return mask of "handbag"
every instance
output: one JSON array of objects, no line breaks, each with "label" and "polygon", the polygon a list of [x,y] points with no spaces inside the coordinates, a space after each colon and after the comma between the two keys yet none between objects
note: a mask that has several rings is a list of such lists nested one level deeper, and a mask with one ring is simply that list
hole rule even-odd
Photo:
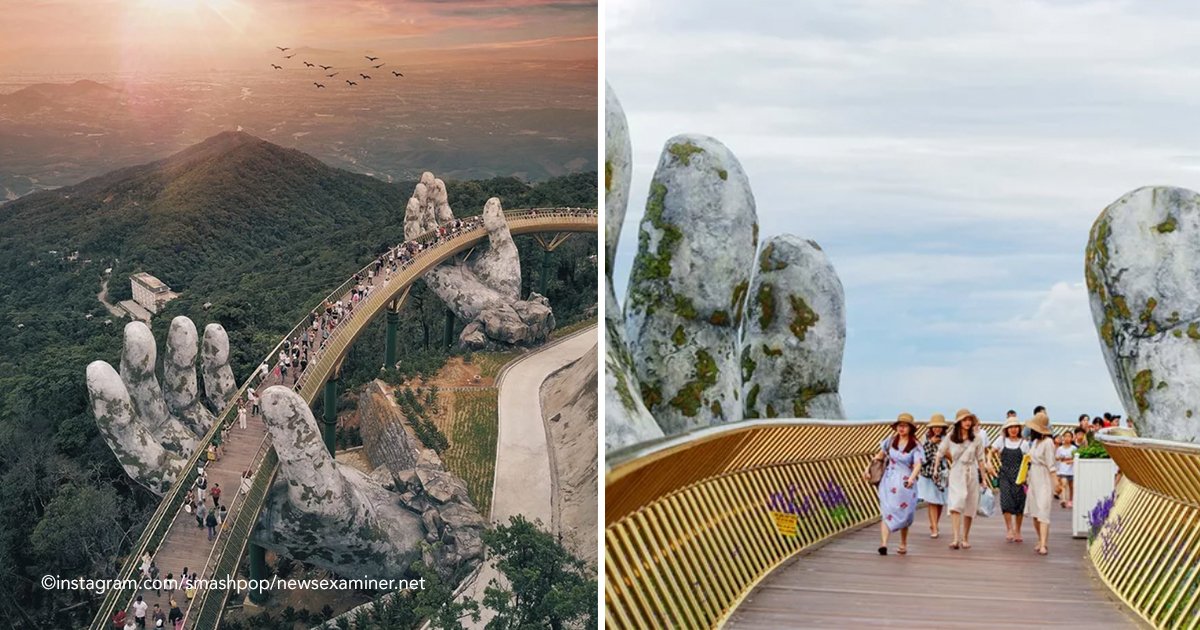
[{"label": "handbag", "polygon": [[866,475],[869,481],[872,485],[877,486],[881,483],[886,467],[885,461],[872,458],[866,470]]},{"label": "handbag", "polygon": [[1015,482],[1018,486],[1026,483],[1028,473],[1031,461],[1031,456],[1027,453],[1023,455],[1021,464]]}]

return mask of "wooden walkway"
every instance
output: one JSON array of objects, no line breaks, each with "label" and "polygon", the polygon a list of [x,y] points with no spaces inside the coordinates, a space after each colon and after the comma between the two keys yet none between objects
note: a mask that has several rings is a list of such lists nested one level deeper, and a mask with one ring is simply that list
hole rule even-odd
[{"label": "wooden walkway", "polygon": [[1048,556],[1040,557],[1034,551],[1036,539],[1029,518],[1022,529],[1024,543],[1005,543],[1002,517],[974,518],[970,550],[949,550],[949,515],[942,516],[941,537],[930,540],[927,513],[919,509],[910,536],[907,556],[896,555],[899,535],[892,535],[888,557],[878,556],[879,536],[878,523],[846,534],[809,553],[802,554],[767,577],[736,610],[726,628],[844,628],[891,627],[951,628],[1046,627],[1077,628],[1144,628],[1093,574],[1085,554],[1085,540],[1070,537],[1070,511],[1054,506]]}]

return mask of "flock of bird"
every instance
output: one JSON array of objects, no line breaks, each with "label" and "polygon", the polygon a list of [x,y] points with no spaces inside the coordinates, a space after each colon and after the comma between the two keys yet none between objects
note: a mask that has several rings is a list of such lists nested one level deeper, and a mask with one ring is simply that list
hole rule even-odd
[{"label": "flock of bird", "polygon": [[[311,63],[306,60],[302,62],[306,68],[320,68],[322,72],[327,72],[335,67],[324,65]],[[377,70],[384,67],[386,63],[373,64],[380,58],[367,55],[363,57],[370,62],[372,68]],[[282,53],[284,59],[290,59],[298,53],[286,54],[292,48],[275,46]],[[347,86],[352,87],[357,86],[359,82],[349,79],[345,79]],[[373,77],[365,73],[357,73],[361,80],[369,80]],[[395,78],[404,77],[403,73],[393,70],[389,70]],[[326,88],[325,84],[314,81],[313,84],[317,89],[322,89]],[[332,78],[339,75],[341,71],[336,71],[332,73],[323,75],[327,78]],[[282,66],[272,62],[271,66],[276,70],[284,70]]]}]

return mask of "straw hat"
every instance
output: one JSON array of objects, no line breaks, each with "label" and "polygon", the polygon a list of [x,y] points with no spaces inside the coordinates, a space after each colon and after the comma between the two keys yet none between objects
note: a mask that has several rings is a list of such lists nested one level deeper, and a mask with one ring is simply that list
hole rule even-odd
[{"label": "straw hat", "polygon": [[1050,422],[1048,416],[1045,413],[1039,412],[1032,419],[1023,424],[1032,431],[1044,435],[1052,434],[1052,430],[1050,426]]},{"label": "straw hat", "polygon": [[893,430],[896,429],[897,425],[903,423],[908,423],[911,432],[915,433],[918,428],[913,417],[910,413],[905,412],[900,414],[891,426]]},{"label": "straw hat", "polygon": [[1000,434],[1005,435],[1008,428],[1015,426],[1022,426],[1023,423],[1016,417],[1014,416],[1008,418],[1002,425],[1000,428]]},{"label": "straw hat", "polygon": [[976,416],[969,409],[963,408],[956,411],[956,418],[954,424],[957,424],[969,418],[971,419],[978,420]]},{"label": "straw hat", "polygon": [[926,429],[939,427],[946,428],[950,425],[946,422],[945,415],[938,413],[934,413],[926,425]]}]

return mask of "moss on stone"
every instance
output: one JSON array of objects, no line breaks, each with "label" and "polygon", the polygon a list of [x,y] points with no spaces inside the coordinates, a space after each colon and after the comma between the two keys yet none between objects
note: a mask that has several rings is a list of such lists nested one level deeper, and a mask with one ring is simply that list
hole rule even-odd
[{"label": "moss on stone", "polygon": [[671,400],[670,404],[686,416],[693,417],[698,413],[703,403],[702,399],[705,391],[717,383],[717,366],[715,361],[706,350],[700,349],[695,353],[695,367],[693,379],[685,383]]},{"label": "moss on stone", "polygon": [[[682,240],[683,236],[680,229],[663,218],[665,197],[669,189],[661,183],[656,181],[651,183],[651,190],[647,202],[645,216],[639,236],[639,249],[631,275],[635,288],[642,282],[667,279],[672,271],[671,263],[677,246]],[[646,224],[661,232],[654,252],[650,248],[651,236]],[[649,295],[644,295],[636,293],[631,295],[636,303],[653,302],[657,297]]]},{"label": "moss on stone", "polygon": [[756,221],[752,225],[752,244],[756,249],[759,238],[759,225]]},{"label": "moss on stone", "polygon": [[1153,375],[1151,370],[1146,369],[1137,373],[1133,380],[1133,396],[1139,412],[1143,413],[1147,410],[1149,405],[1146,396],[1153,386]]},{"label": "moss on stone", "polygon": [[1200,340],[1200,327],[1197,323],[1193,322],[1188,325],[1186,333],[1189,339],[1196,340]]},{"label": "moss on stone", "polygon": [[746,294],[748,290],[749,282],[745,280],[735,286],[731,296],[730,309],[734,311],[734,325],[740,325],[743,316]]},{"label": "moss on stone", "polygon": [[709,323],[710,323],[716,326],[726,326],[730,324],[730,318],[728,312],[724,310],[715,310],[709,318]]},{"label": "moss on stone", "polygon": [[771,283],[762,283],[757,295],[757,299],[759,310],[759,324],[761,329],[766,330],[774,320],[775,314],[775,301],[773,292],[774,288]]},{"label": "moss on stone", "polygon": [[806,337],[807,330],[819,321],[819,315],[809,307],[803,298],[792,293],[789,298],[793,312],[793,317],[789,327],[791,331],[799,340],[804,341]]},{"label": "moss on stone", "polygon": [[1179,329],[1176,329],[1172,331],[1172,335],[1176,338],[1182,338],[1183,334],[1183,331]]},{"label": "moss on stone", "polygon": [[774,260],[773,254],[774,252],[774,243],[768,243],[763,249],[759,258],[760,268],[761,272],[776,271],[784,269],[789,265],[785,261],[779,260]]},{"label": "moss on stone", "polygon": [[797,399],[793,401],[793,417],[798,418],[803,418],[807,417],[807,411],[805,403],[801,399]]},{"label": "moss on stone", "polygon": [[610,368],[614,375],[616,383],[615,388],[619,398],[625,408],[633,411],[636,407],[636,402],[629,388],[625,371],[621,369],[614,369]]},{"label": "moss on stone", "polygon": [[676,328],[671,337],[672,341],[676,347],[682,346],[687,340],[686,335],[681,325],[676,327]]},{"label": "moss on stone", "polygon": [[687,319],[695,319],[698,314],[694,305],[690,298],[684,295],[675,295],[674,302],[674,312],[678,315]]},{"label": "moss on stone", "polygon": [[741,364],[742,370],[742,379],[743,383],[747,382],[752,378],[757,366],[751,355],[749,347],[742,350]]},{"label": "moss on stone", "polygon": [[686,166],[690,165],[690,158],[694,155],[705,151],[690,141],[669,145],[667,151],[681,163]]},{"label": "moss on stone", "polygon": [[719,401],[714,400],[710,405],[710,410],[715,417],[723,417],[723,409]]},{"label": "moss on stone", "polygon": [[752,387],[747,394],[746,403],[746,407],[748,411],[753,410],[756,406],[757,402],[757,398],[760,392],[760,385],[756,383]]},{"label": "moss on stone", "polygon": [[605,160],[605,191],[607,192],[611,191],[611,187],[613,175],[613,168],[611,160]]},{"label": "moss on stone", "polygon": [[718,177],[722,180],[727,180],[728,174],[726,170],[724,169],[718,169],[717,172]]},{"label": "moss on stone", "polygon": [[640,388],[643,402],[648,409],[652,409],[663,401],[660,387],[657,385],[642,384]]},{"label": "moss on stone", "polygon": [[1156,226],[1155,229],[1162,234],[1174,232],[1177,226],[1176,221],[1174,217],[1168,217],[1166,220]]},{"label": "moss on stone", "polygon": [[762,346],[762,351],[765,356],[774,357],[780,356],[784,353],[782,349],[772,348],[764,343]]},{"label": "moss on stone", "polygon": [[1156,389],[1160,390],[1168,388],[1168,383],[1165,381],[1161,381],[1157,384]]},{"label": "moss on stone", "polygon": [[772,403],[768,403],[766,407],[766,418],[777,418],[778,414]]}]

